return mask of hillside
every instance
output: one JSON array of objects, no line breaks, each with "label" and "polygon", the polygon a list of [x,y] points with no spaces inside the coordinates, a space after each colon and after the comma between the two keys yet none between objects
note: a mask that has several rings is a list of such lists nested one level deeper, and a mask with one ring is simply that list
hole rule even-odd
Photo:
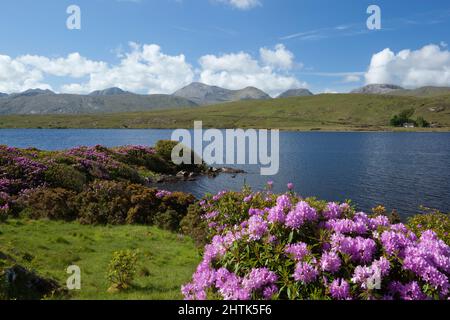
[{"label": "hillside", "polygon": [[68,115],[4,116],[0,118],[0,128],[189,128],[193,126],[194,120],[202,120],[205,127],[228,128],[276,128],[288,130],[393,130],[387,125],[392,116],[406,109],[412,108],[416,110],[414,116],[423,116],[427,121],[438,124],[442,130],[450,130],[450,95],[430,98],[400,97],[381,95],[343,94],[335,95],[322,95],[258,101],[243,101],[211,106],[198,107],[193,109],[159,110],[148,112],[72,116]]},{"label": "hillside", "polygon": [[430,86],[426,87],[423,87],[412,90],[401,90],[389,93],[393,95],[404,96],[427,97],[435,97],[445,95],[449,95],[450,93],[450,88],[448,87],[435,87]]},{"label": "hillside", "polygon": [[253,87],[249,87],[239,90],[231,90],[215,86],[211,86],[201,83],[195,82],[177,91],[172,95],[184,98],[194,102],[200,105],[208,105],[244,100],[259,100],[272,99],[269,95],[259,89]]},{"label": "hillside", "polygon": [[168,108],[191,107],[198,105],[193,102],[184,98],[168,95],[140,95],[123,92],[123,93],[103,91],[94,92],[90,95],[56,94],[50,91],[45,92],[33,90],[18,94],[14,94],[0,98],[0,115],[11,114],[79,114],[102,113],[124,112],[135,111],[146,111],[155,109]]},{"label": "hillside", "polygon": [[312,92],[307,89],[290,89],[280,94],[277,98],[282,98],[295,97],[308,96],[312,96],[313,94]]}]

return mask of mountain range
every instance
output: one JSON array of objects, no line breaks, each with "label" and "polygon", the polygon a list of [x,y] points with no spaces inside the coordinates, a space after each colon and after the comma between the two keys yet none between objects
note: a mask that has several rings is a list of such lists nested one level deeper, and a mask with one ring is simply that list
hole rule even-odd
[{"label": "mountain range", "polygon": [[268,100],[272,98],[269,95],[261,90],[253,87],[249,87],[239,90],[230,90],[215,86],[211,86],[201,83],[195,82],[177,91],[172,95],[182,97],[192,101],[200,105],[209,105],[242,100]]},{"label": "mountain range", "polygon": [[[116,87],[95,91],[87,95],[67,94],[57,94],[49,90],[32,89],[19,93],[8,94],[0,93],[0,115],[15,114],[84,114],[130,112],[147,111],[159,109],[180,108],[187,108],[248,100],[268,100],[272,99],[266,92],[254,87],[249,87],[239,90],[231,90],[195,82],[170,95],[164,94],[157,94],[145,95],[128,92]],[[424,87],[412,90],[389,84],[372,84],[352,91],[351,94],[365,94],[426,97],[450,94],[450,87]],[[307,89],[291,89],[281,94],[276,98],[305,97],[315,95]]]}]

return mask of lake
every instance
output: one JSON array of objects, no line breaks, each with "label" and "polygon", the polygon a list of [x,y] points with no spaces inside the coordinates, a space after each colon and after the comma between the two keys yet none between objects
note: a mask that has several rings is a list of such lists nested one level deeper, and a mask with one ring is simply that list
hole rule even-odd
[{"label": "lake", "polygon": [[[234,176],[223,174],[216,178],[201,177],[196,181],[160,185],[165,189],[190,192],[199,197],[208,192],[214,193],[224,189],[240,190],[245,183],[256,190],[263,188],[268,180],[274,180],[274,191],[279,192],[285,191],[287,182],[294,182],[297,192],[304,196],[313,196],[332,201],[343,201],[350,198],[362,210],[367,210],[381,203],[389,209],[397,209],[401,215],[405,216],[417,213],[420,205],[435,208],[446,212],[450,212],[450,133],[368,133],[280,132],[280,171],[276,176],[268,177],[260,176],[259,166],[234,166],[243,169],[248,173]],[[17,147],[33,147],[49,150],[65,149],[81,145],[104,145],[109,147],[132,144],[153,145],[157,140],[170,138],[172,130],[128,130],[122,129],[100,130],[92,129],[67,130],[11,129],[0,131],[0,143]]]}]

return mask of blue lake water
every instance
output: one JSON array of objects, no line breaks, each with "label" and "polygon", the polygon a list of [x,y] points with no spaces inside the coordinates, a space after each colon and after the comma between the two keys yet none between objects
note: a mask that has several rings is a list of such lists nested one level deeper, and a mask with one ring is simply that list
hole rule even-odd
[{"label": "blue lake water", "polygon": [[[213,193],[225,189],[240,190],[245,182],[256,190],[262,188],[268,180],[273,180],[275,192],[285,191],[287,182],[294,182],[297,191],[304,196],[316,196],[322,199],[337,201],[351,199],[363,210],[367,210],[379,204],[383,204],[389,209],[397,209],[402,216],[417,213],[420,205],[431,207],[446,212],[450,212],[450,133],[334,133],[316,132],[312,133],[280,132],[280,169],[278,175],[271,177],[260,176],[259,166],[241,166],[247,173],[233,177],[229,175],[221,175],[216,178],[203,177],[195,181],[161,185],[166,189],[190,192],[200,197],[207,192]],[[81,145],[97,145],[114,146],[134,144],[153,145],[157,140],[170,138],[172,130],[50,130],[13,129],[0,131],[0,144],[21,147],[36,147],[40,149],[54,150],[70,148]]]}]

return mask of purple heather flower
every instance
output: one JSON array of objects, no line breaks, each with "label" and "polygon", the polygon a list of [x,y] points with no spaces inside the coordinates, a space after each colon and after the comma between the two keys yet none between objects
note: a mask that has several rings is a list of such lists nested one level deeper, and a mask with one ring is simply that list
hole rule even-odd
[{"label": "purple heather flower", "polygon": [[278,276],[273,272],[266,268],[261,268],[257,269],[252,269],[250,273],[243,279],[242,283],[243,287],[249,291],[256,291],[265,287],[273,284],[278,281]]},{"label": "purple heather flower", "polygon": [[265,212],[265,210],[258,209],[252,208],[250,208],[249,211],[249,215],[252,216],[254,215],[263,216]]},{"label": "purple heather flower", "polygon": [[377,230],[379,226],[380,227],[389,227],[390,225],[389,218],[381,215],[374,218],[369,219],[368,224],[370,229],[373,230]]},{"label": "purple heather flower", "polygon": [[353,261],[366,263],[372,260],[373,255],[376,249],[376,242],[372,239],[366,239],[359,236],[355,238],[345,236],[337,233],[332,235],[331,240],[331,245],[333,250],[346,254],[350,255]]},{"label": "purple heather flower", "polygon": [[310,207],[308,203],[304,201],[300,201],[288,214],[286,218],[286,223],[285,221],[286,226],[292,229],[297,229],[301,227],[305,222],[309,221],[313,221],[317,219],[317,213],[314,208]]},{"label": "purple heather flower", "polygon": [[157,198],[161,199],[167,196],[170,196],[172,193],[169,191],[163,190],[159,190],[156,195]]},{"label": "purple heather flower", "polygon": [[251,291],[242,287],[242,283],[243,279],[242,279],[235,274],[231,272],[224,268],[222,268],[217,271],[216,276],[216,287],[219,291],[219,292],[225,300],[249,300],[251,296]]},{"label": "purple heather flower", "polygon": [[336,252],[324,252],[322,255],[320,262],[321,269],[328,272],[335,273],[340,270],[341,264],[341,260]]},{"label": "purple heather flower", "polygon": [[439,288],[442,295],[445,296],[449,293],[450,287],[449,280],[446,274],[450,274],[450,247],[437,237],[433,231],[428,230],[424,232],[418,242],[405,248],[404,252],[403,269],[411,271],[417,275],[423,280],[430,284],[437,289]]},{"label": "purple heather flower", "polygon": [[260,240],[263,236],[268,230],[268,226],[267,222],[260,216],[256,215],[249,218],[248,223],[248,227],[249,239],[252,240]]},{"label": "purple heather flower", "polygon": [[268,213],[267,219],[271,224],[280,223],[284,223],[286,219],[286,216],[283,209],[278,206],[275,206],[270,209]]},{"label": "purple heather flower", "polygon": [[368,230],[367,226],[364,221],[360,219],[356,219],[356,221],[355,221],[348,219],[331,219],[326,223],[327,227],[337,233],[347,234],[349,233],[353,233],[361,235],[365,234]]},{"label": "purple heather flower", "polygon": [[298,244],[293,244],[286,246],[284,250],[285,254],[286,254],[293,257],[296,261],[301,261],[310,253],[307,247],[307,244],[303,243],[296,243]]},{"label": "purple heather flower", "polygon": [[282,195],[278,197],[276,201],[276,206],[278,207],[282,210],[287,210],[291,209],[292,205],[290,198],[286,195]]},{"label": "purple heather flower", "polygon": [[398,294],[401,300],[427,300],[428,298],[422,291],[418,283],[415,281],[409,283],[404,285],[397,281],[393,281],[389,286],[389,288],[391,295],[395,295]]},{"label": "purple heather flower", "polygon": [[351,279],[353,283],[360,285],[362,289],[375,289],[370,287],[379,284],[381,284],[382,278],[388,274],[390,270],[390,263],[386,258],[382,257],[378,260],[376,260],[369,266],[357,266],[354,271],[353,277]]},{"label": "purple heather flower", "polygon": [[315,267],[308,263],[304,262],[298,262],[296,266],[294,274],[294,278],[296,281],[300,281],[304,283],[305,284],[311,283],[311,282],[315,281],[319,273],[316,267]]},{"label": "purple heather flower", "polygon": [[337,300],[347,300],[351,298],[350,291],[350,286],[348,282],[343,279],[336,279],[331,283],[330,288],[330,293],[333,298]]},{"label": "purple heather flower", "polygon": [[294,184],[292,183],[288,183],[287,186],[288,190],[291,190],[291,192],[294,188]]},{"label": "purple heather flower", "polygon": [[266,300],[271,300],[275,294],[277,294],[279,289],[278,289],[277,285],[273,284],[270,285],[264,288],[263,293],[263,298]]},{"label": "purple heather flower", "polygon": [[323,216],[327,219],[337,219],[341,217],[342,211],[341,207],[336,203],[333,202],[329,202],[323,213]]},{"label": "purple heather flower", "polygon": [[201,218],[208,220],[209,220],[213,219],[219,215],[219,212],[217,211],[214,211],[210,212],[206,214]]},{"label": "purple heather flower", "polygon": [[413,244],[415,239],[410,237],[403,232],[389,231],[385,231],[381,234],[380,239],[384,249],[388,254],[392,255],[397,254],[401,257],[403,257],[405,248]]}]

